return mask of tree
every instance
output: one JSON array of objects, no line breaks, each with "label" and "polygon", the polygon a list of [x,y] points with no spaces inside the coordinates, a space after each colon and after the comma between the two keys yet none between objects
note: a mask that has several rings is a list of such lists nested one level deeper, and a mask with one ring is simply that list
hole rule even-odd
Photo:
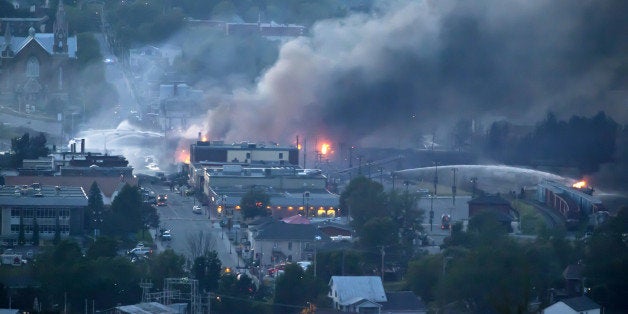
[{"label": "tree", "polygon": [[36,217],[34,217],[32,221],[32,236],[31,241],[34,246],[38,246],[39,244],[40,232],[38,223]]},{"label": "tree", "polygon": [[121,190],[112,202],[110,210],[105,213],[105,218],[103,222],[103,229],[110,235],[134,233],[144,227],[141,214],[142,198],[139,188],[125,184]]},{"label": "tree", "polygon": [[270,197],[262,188],[254,186],[248,191],[243,195],[241,200],[240,205],[242,212],[244,218],[253,218],[259,216],[269,216],[269,211],[267,210],[267,206],[270,205]]},{"label": "tree", "polygon": [[206,233],[201,229],[196,235],[192,234],[188,234],[186,240],[187,247],[190,253],[191,259],[195,260],[200,257],[209,256],[213,252],[216,245],[216,241],[212,237],[210,232]]},{"label": "tree", "polygon": [[398,229],[393,222],[391,218],[387,217],[374,217],[365,223],[358,233],[361,245],[366,248],[372,248],[382,246],[397,245],[399,241],[397,234]]},{"label": "tree", "polygon": [[21,211],[20,213],[20,219],[18,229],[19,227],[18,234],[18,245],[24,245],[26,241],[25,237],[24,222],[23,217]]},{"label": "tree", "polygon": [[86,257],[90,259],[96,259],[102,257],[108,257],[112,258],[117,256],[118,245],[116,240],[112,238],[108,237],[98,237],[92,245],[88,248],[87,252]]},{"label": "tree", "polygon": [[25,133],[23,136],[11,139],[12,155],[11,166],[15,168],[21,168],[24,159],[35,159],[42,156],[46,156],[49,154],[49,150],[46,146],[46,139],[44,133],[39,133],[36,137],[31,138],[29,133]]},{"label": "tree", "polygon": [[167,249],[150,260],[150,275],[153,282],[159,283],[163,283],[165,278],[176,277],[180,277],[184,275],[184,271],[183,268],[185,264],[186,260],[184,256],[176,254],[172,249]]},{"label": "tree", "polygon": [[626,246],[628,230],[628,206],[623,206],[618,212],[616,216],[608,221],[592,234],[593,235],[588,241],[585,257],[585,265],[584,274],[586,278],[585,285],[591,288],[591,297],[597,302],[610,311],[614,311],[621,312],[628,308],[628,301],[626,298],[626,291],[628,291],[628,257],[628,246]]},{"label": "tree", "polygon": [[99,229],[102,222],[104,211],[104,203],[101,191],[95,180],[91,185],[88,195],[88,204],[86,212],[85,210],[86,221],[86,225],[92,229]]},{"label": "tree", "polygon": [[339,201],[341,208],[349,213],[353,219],[353,223],[358,231],[369,219],[377,217],[384,217],[389,216],[386,205],[386,197],[382,185],[363,176],[359,176],[351,181],[341,194]]},{"label": "tree", "polygon": [[59,217],[58,214],[55,218],[55,228],[54,232],[53,243],[54,245],[58,245],[61,241],[61,234]]},{"label": "tree", "polygon": [[[288,264],[285,268],[284,273],[276,279],[275,290],[274,303],[279,304],[284,304],[296,306],[306,306],[308,302],[314,302],[317,298],[318,291],[317,290],[315,280],[311,274],[303,271],[303,269],[298,264]],[[276,312],[283,313],[289,313],[293,311],[293,308],[278,307]]]},{"label": "tree", "polygon": [[197,257],[194,261],[192,268],[192,273],[195,279],[199,280],[199,288],[203,290],[210,291],[215,291],[218,287],[222,265],[220,260],[216,251],[211,251],[206,255]]}]

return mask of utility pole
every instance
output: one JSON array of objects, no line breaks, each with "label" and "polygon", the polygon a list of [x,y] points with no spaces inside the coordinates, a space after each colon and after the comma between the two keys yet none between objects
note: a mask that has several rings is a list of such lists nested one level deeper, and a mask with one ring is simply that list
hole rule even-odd
[{"label": "utility pole", "polygon": [[385,250],[385,246],[381,246],[380,250],[381,252],[381,279],[383,283],[384,281],[384,262]]},{"label": "utility pole", "polygon": [[307,159],[307,139],[308,138],[304,137],[303,142],[303,168],[306,169],[307,169],[306,165]]},{"label": "utility pole", "polygon": [[455,199],[457,190],[456,183],[456,174],[457,168],[452,168],[453,174],[452,191],[452,204],[455,208]]}]

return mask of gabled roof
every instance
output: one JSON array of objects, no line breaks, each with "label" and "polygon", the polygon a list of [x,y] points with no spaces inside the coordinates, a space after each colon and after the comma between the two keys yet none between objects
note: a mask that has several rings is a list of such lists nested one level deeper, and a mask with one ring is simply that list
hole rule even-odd
[{"label": "gabled roof", "polygon": [[332,276],[329,283],[329,287],[335,287],[338,303],[342,305],[348,305],[353,304],[361,298],[369,300],[373,302],[386,302],[387,300],[386,294],[380,277],[374,276]]},{"label": "gabled roof", "polygon": [[288,217],[287,217],[281,220],[282,221],[289,224],[310,224],[310,221],[306,218],[298,214]]},{"label": "gabled roof", "polygon": [[560,301],[562,302],[574,310],[579,312],[584,311],[586,311],[600,308],[600,306],[589,298],[585,296],[579,296],[581,297],[576,297],[567,299]]},{"label": "gabled roof", "polygon": [[321,237],[322,241],[327,242],[329,241],[329,237],[321,233],[315,226],[307,224],[291,224],[280,221],[275,221],[265,225],[262,227],[254,238],[258,240],[285,240],[300,241],[313,242],[317,236]]},{"label": "gabled roof", "polygon": [[[37,44],[41,46],[48,54],[53,54],[54,39],[54,33],[35,33],[34,37],[26,36],[28,37],[11,37],[11,45],[12,49],[16,55],[30,42],[34,40]],[[67,38],[68,56],[70,58],[76,58],[77,46],[77,40],[76,36]],[[0,46],[3,50],[5,46],[5,39],[3,35],[0,39]]]},{"label": "gabled roof", "polygon": [[571,264],[567,266],[563,272],[563,277],[568,280],[573,279],[582,279],[582,272],[584,267],[582,265],[578,264]]},{"label": "gabled roof", "polygon": [[383,304],[383,311],[392,310],[422,310],[426,308],[425,305],[420,298],[415,295],[412,291],[400,291],[396,292],[387,292],[386,295],[388,301]]}]

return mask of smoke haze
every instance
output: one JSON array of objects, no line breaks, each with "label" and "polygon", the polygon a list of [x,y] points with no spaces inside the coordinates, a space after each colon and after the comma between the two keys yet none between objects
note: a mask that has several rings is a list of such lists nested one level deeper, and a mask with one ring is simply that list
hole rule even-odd
[{"label": "smoke haze", "polygon": [[217,107],[209,111],[203,127],[212,139],[292,141],[296,135],[321,137],[343,142],[367,145],[392,137],[399,141],[415,141],[421,133],[449,129],[457,119],[468,118],[490,122],[499,116],[517,123],[529,123],[542,119],[549,109],[561,116],[588,115],[603,110],[621,124],[628,121],[626,106],[626,70],[628,22],[624,15],[628,10],[627,1],[487,1],[393,1],[382,4],[371,14],[355,14],[342,19],[321,21],[315,24],[307,37],[300,37],[283,44],[275,64],[264,72],[255,86],[211,94],[209,98]]}]

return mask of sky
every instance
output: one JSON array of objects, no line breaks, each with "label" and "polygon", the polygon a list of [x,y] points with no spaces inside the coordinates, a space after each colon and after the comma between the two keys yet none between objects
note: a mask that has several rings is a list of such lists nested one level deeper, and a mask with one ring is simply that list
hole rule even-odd
[{"label": "sky", "polygon": [[191,127],[188,133],[196,135],[199,129],[206,130],[210,138],[231,141],[276,141],[282,143],[293,143],[297,135],[310,141],[326,140],[364,146],[416,146],[425,133],[443,137],[459,119],[472,119],[480,126],[503,118],[518,124],[533,124],[543,119],[549,110],[563,118],[575,115],[591,116],[602,109],[619,123],[628,123],[627,96],[628,20],[624,15],[628,10],[628,2],[619,0],[597,1],[550,1],[497,0],[463,1],[383,1],[369,14],[353,14],[344,18],[320,21],[311,28],[308,35],[285,42],[281,47],[277,61],[262,73],[253,85],[245,84],[228,90],[216,89],[207,95],[213,107]]}]

